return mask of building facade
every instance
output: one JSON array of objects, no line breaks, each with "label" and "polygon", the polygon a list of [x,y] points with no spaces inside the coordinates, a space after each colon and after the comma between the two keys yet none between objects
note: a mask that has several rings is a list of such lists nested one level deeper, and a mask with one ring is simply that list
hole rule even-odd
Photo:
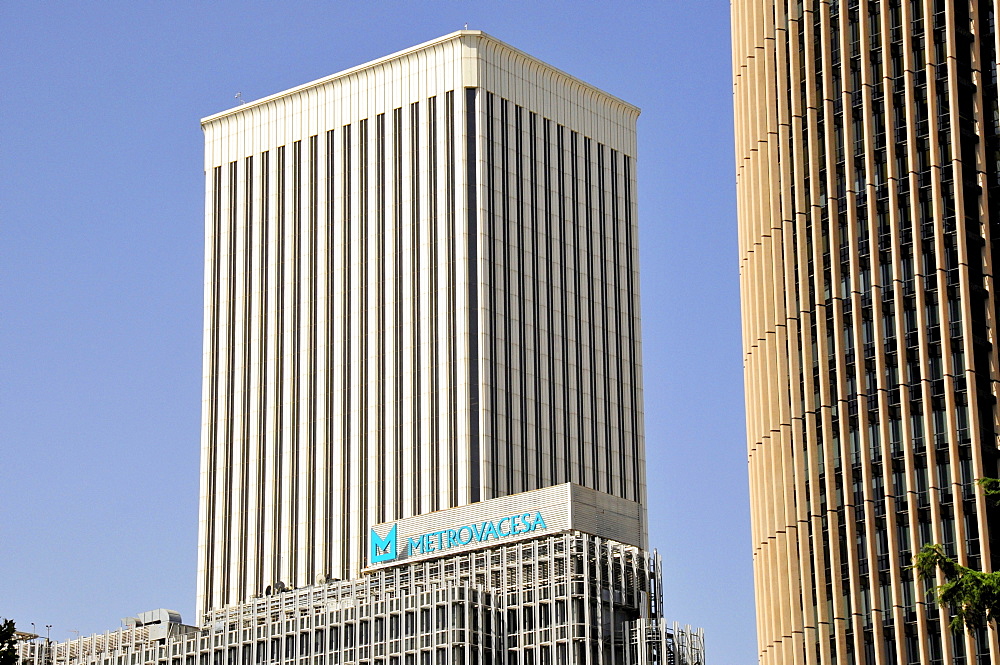
[{"label": "building facade", "polygon": [[638,109],[477,31],[463,31],[205,119],[206,239],[204,370],[198,608],[200,614],[246,600],[276,585],[296,587],[357,576],[364,563],[369,525],[570,481],[646,506],[636,231],[635,126]]},{"label": "building facade", "polygon": [[997,0],[833,0],[765,1],[733,0],[732,21],[737,187],[749,467],[760,663],[964,664],[1000,662],[996,631],[949,631],[949,612],[936,606],[909,566],[923,544],[939,543],[961,564],[988,572],[997,569],[997,509],[987,505],[974,480],[997,475],[997,314],[992,266],[998,222]]},{"label": "building facade", "polygon": [[703,633],[664,622],[661,561],[647,546],[636,252],[635,181],[635,108],[476,31],[461,32],[203,120],[206,142],[206,329],[197,625],[184,625],[175,611],[156,610],[125,619],[123,629],[60,643],[33,639],[19,648],[26,665],[704,665]]},{"label": "building facade", "polygon": [[[262,596],[204,614],[202,627],[184,626],[177,615],[162,609],[126,619],[126,629],[55,644],[38,640],[21,646],[19,656],[28,665],[705,665],[703,632],[663,621],[662,571],[659,556],[627,543],[594,534],[613,533],[635,541],[641,536],[639,504],[571,483],[408,518],[392,525],[391,557],[381,561],[373,548],[366,571],[357,578],[294,589],[268,589]],[[452,545],[431,553],[422,550],[428,535],[442,543],[441,534],[451,534]],[[376,527],[370,535],[385,535],[385,528]],[[473,540],[471,533],[492,534]]]}]

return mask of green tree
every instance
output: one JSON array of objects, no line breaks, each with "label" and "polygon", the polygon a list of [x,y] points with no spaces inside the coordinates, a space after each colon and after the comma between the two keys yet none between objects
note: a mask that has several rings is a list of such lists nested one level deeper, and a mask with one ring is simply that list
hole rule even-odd
[{"label": "green tree", "polygon": [[17,640],[15,634],[15,621],[8,619],[0,619],[0,665],[16,665],[18,661],[16,645]]},{"label": "green tree", "polygon": [[[1000,619],[1000,571],[991,573],[977,571],[961,565],[946,555],[943,546],[936,544],[925,544],[915,558],[913,567],[921,579],[933,582],[938,571],[946,579],[944,583],[931,589],[938,606],[947,606],[954,615],[950,623],[952,629],[977,629]],[[987,502],[992,505],[1000,505],[1000,479],[980,478],[976,482],[982,489]]]},{"label": "green tree", "polygon": [[988,622],[997,620],[1000,615],[1000,572],[986,573],[968,568],[957,563],[946,555],[942,546],[937,544],[926,544],[915,558],[914,567],[922,580],[934,581],[937,570],[941,572],[946,581],[932,590],[937,603],[950,609],[954,615],[950,623],[952,629],[958,630],[964,628],[973,629],[985,626]]},{"label": "green tree", "polygon": [[992,478],[979,478],[976,482],[983,491],[985,499],[990,505],[995,506],[1000,505],[1000,479]]}]

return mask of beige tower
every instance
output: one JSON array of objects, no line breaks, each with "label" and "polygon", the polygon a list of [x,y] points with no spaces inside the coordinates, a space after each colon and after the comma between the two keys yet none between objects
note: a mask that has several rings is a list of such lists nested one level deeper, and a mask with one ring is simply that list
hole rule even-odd
[{"label": "beige tower", "polygon": [[988,571],[998,567],[997,513],[986,505],[973,480],[997,474],[997,317],[992,247],[998,232],[997,0],[883,0],[732,1],[735,131],[748,448],[760,663],[921,664],[1000,662],[996,631],[951,634],[948,614],[932,604],[909,568],[914,553],[925,543],[940,543],[963,564]]},{"label": "beige tower", "polygon": [[371,525],[569,481],[645,504],[635,186],[636,108],[478,31],[463,31],[205,119],[206,245],[204,380],[198,606],[200,612],[247,600],[279,582],[294,587],[360,574]]}]

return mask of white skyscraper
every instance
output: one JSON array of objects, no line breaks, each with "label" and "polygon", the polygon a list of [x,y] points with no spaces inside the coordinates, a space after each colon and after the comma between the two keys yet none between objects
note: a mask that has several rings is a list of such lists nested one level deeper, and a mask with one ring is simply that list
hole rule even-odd
[{"label": "white skyscraper", "polygon": [[324,579],[357,577],[366,560],[369,528],[378,524],[568,481],[646,505],[635,199],[636,108],[477,31],[462,31],[205,119],[206,237],[204,371],[198,613],[247,600],[278,582],[300,588]]}]

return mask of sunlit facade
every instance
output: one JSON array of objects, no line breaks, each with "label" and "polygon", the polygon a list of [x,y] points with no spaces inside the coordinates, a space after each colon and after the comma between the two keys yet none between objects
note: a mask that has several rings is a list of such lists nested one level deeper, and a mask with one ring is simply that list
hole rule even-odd
[{"label": "sunlit facade", "polygon": [[636,108],[478,31],[462,31],[205,119],[206,235],[205,328],[198,612],[245,600],[278,583],[295,587],[359,575],[369,525],[565,482],[573,482],[646,505],[635,197]]},{"label": "sunlit facade", "polygon": [[648,547],[638,295],[635,178],[635,108],[478,31],[462,31],[205,119],[206,253],[203,412],[197,620],[185,626],[176,612],[156,610],[128,618],[124,629],[56,644],[36,639],[20,647],[22,663],[40,665],[705,665],[703,632],[664,621],[661,561]]},{"label": "sunlit facade", "polygon": [[997,475],[997,311],[993,273],[994,239],[998,230],[998,121],[996,1],[766,1],[733,0],[732,23],[737,186],[749,469],[760,663],[954,664],[995,663],[1000,659],[996,631],[951,632],[948,612],[936,606],[908,566],[923,544],[939,543],[963,565],[989,571],[997,568],[997,509],[987,505],[974,480]]},{"label": "sunlit facade", "polygon": [[[55,644],[40,640],[21,645],[19,653],[23,665],[705,665],[704,636],[700,630],[667,623],[663,617],[663,572],[659,556],[636,546],[588,532],[612,533],[633,541],[639,538],[643,514],[638,504],[570,483],[408,518],[391,525],[390,544],[375,539],[389,551],[385,561],[372,562],[358,578],[293,589],[269,589],[256,598],[204,614],[201,627],[183,625],[178,614],[161,609],[128,618],[124,629]],[[423,533],[451,535],[454,546],[432,554],[419,549]],[[495,522],[500,527],[484,542],[470,542],[462,535]],[[534,513],[538,520],[515,520]]]}]

